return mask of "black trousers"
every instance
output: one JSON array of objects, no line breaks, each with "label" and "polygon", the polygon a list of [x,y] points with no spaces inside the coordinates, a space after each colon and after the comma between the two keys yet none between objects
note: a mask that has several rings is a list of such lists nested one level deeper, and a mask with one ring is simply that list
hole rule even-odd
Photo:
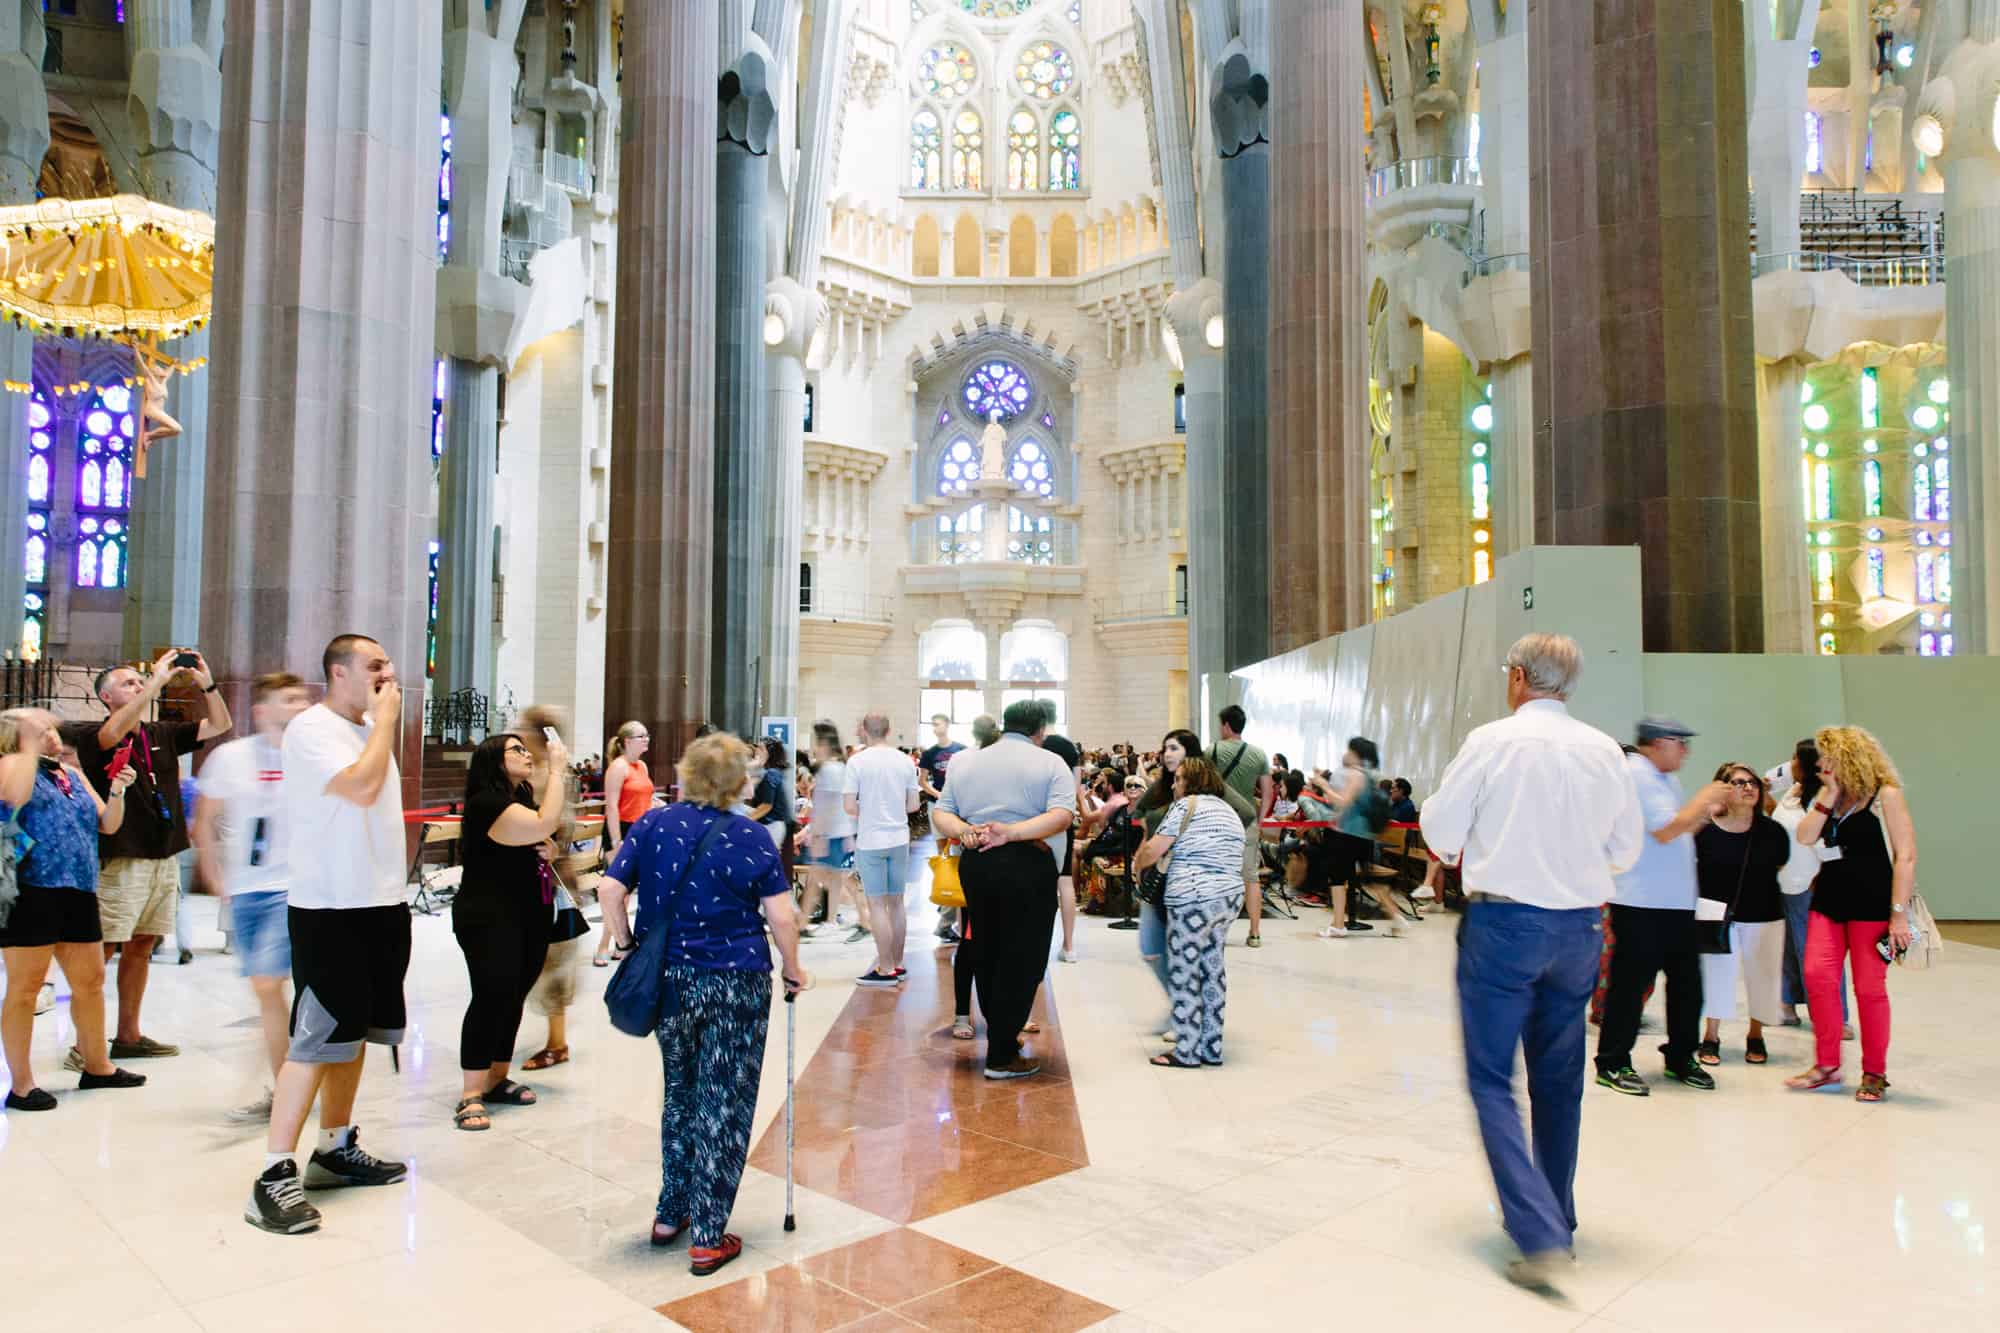
[{"label": "black trousers", "polygon": [[962,940],[955,948],[952,961],[955,1009],[955,1015],[971,1015],[973,983],[977,947],[973,933],[971,912],[969,907],[958,909],[957,926]]},{"label": "black trousers", "polygon": [[461,1027],[460,1066],[464,1072],[484,1069],[495,1063],[511,1062],[526,998],[540,973],[546,957],[550,927],[547,918],[539,915],[529,919],[472,923],[454,923],[454,933],[464,955],[470,981],[470,998]]},{"label": "black trousers", "polygon": [[1601,1073],[1629,1066],[1647,991],[1657,974],[1665,972],[1668,1038],[1663,1050],[1668,1068],[1680,1069],[1692,1062],[1698,1041],[1703,989],[1694,910],[1656,909],[1614,905],[1610,905],[1615,943],[1595,1060]]},{"label": "black trousers", "polygon": [[974,950],[973,974],[979,1003],[988,1024],[986,1065],[990,1068],[1002,1068],[1019,1058],[1019,1032],[1030,1016],[1036,992],[1045,972],[1058,905],[1056,860],[1048,847],[1038,842],[1008,844],[988,852],[968,852],[961,857],[960,874],[978,942]]}]

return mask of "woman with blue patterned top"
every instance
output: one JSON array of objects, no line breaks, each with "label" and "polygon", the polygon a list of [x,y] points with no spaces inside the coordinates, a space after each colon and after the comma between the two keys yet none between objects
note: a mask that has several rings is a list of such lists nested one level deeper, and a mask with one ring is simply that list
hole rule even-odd
[{"label": "woman with blue patterned top", "polygon": [[662,1184],[651,1234],[652,1245],[669,1246],[690,1228],[690,1272],[705,1277],[741,1254],[741,1238],[724,1232],[746,1162],[771,1006],[770,942],[782,955],[784,986],[793,993],[807,985],[798,961],[798,924],[778,849],[757,822],[731,811],[750,777],[752,749],[734,736],[718,733],[695,740],[677,763],[681,801],[651,810],[632,825],[598,890],[605,918],[621,950],[633,947],[626,897],[636,893],[647,930],[667,930],[665,1005],[656,1036],[663,1063]]},{"label": "woman with blue patterned top", "polygon": [[1169,855],[1163,905],[1166,916],[1167,969],[1175,1035],[1175,1050],[1152,1058],[1153,1065],[1189,1069],[1222,1063],[1222,1032],[1227,986],[1223,952],[1227,933],[1245,902],[1242,868],[1246,833],[1240,817],[1225,798],[1221,774],[1207,759],[1191,756],[1181,760],[1172,781],[1175,799],[1155,833],[1138,851],[1134,866],[1141,871]]},{"label": "woman with blue patterned top", "polygon": [[57,1098],[37,1086],[28,1060],[36,1000],[52,959],[59,963],[72,989],[71,1015],[83,1064],[79,1089],[138,1087],[146,1078],[112,1066],[106,1048],[104,994],[105,962],[97,900],[98,834],[115,832],[123,822],[125,791],[138,775],[128,764],[110,783],[110,799],[101,802],[79,770],[63,768],[58,758],[62,745],[54,716],[41,710],[19,709],[0,714],[0,806],[12,814],[25,849],[17,864],[18,896],[0,926],[0,948],[7,970],[5,1000],[0,1005],[0,1031],[12,1084],[4,1105],[12,1111],[54,1110]]}]

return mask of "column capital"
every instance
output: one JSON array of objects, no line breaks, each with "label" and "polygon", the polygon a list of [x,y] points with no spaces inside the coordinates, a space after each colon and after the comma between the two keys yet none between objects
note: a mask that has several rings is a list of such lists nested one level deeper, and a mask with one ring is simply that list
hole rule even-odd
[{"label": "column capital", "polygon": [[807,289],[791,276],[782,274],[766,282],[764,303],[764,342],[768,355],[795,358],[803,364],[814,335],[829,316],[828,302],[821,293]]},{"label": "column capital", "polygon": [[1270,90],[1268,72],[1254,67],[1250,56],[1239,38],[1233,40],[1214,69],[1211,79],[1212,92],[1210,101],[1214,139],[1218,154],[1226,160],[1269,141],[1266,133]]},{"label": "column capital", "polygon": [[746,39],[748,45],[721,77],[719,88],[719,139],[734,144],[755,156],[764,156],[770,151],[777,124],[775,104],[769,88],[771,57],[761,40],[751,33]]}]

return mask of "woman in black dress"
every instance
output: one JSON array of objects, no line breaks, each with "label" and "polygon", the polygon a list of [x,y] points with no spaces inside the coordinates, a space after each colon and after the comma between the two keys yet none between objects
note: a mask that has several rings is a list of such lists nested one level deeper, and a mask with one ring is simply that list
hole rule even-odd
[{"label": "woman in black dress", "polygon": [[[537,1099],[532,1091],[508,1077],[524,1004],[545,962],[553,920],[553,881],[544,863],[543,847],[562,819],[566,784],[548,781],[538,807],[529,786],[535,758],[517,735],[499,734],[482,741],[469,762],[461,832],[462,884],[453,901],[453,929],[466,961],[472,991],[461,1029],[462,1094],[453,1122],[464,1131],[489,1129],[488,1104],[530,1105]],[[568,756],[559,739],[548,742],[549,771],[561,772]]]}]

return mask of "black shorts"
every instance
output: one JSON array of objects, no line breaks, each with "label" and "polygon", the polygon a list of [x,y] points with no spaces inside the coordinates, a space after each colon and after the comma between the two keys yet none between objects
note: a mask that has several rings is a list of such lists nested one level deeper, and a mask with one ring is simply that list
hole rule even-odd
[{"label": "black shorts", "polygon": [[411,951],[411,926],[408,908],[398,904],[357,909],[306,909],[294,905],[287,907],[295,991],[287,1059],[304,1063],[346,1063],[358,1055],[364,1041],[393,1046],[401,1042],[406,1022],[403,986]]},{"label": "black shorts", "polygon": [[57,944],[88,944],[102,942],[103,936],[97,897],[94,893],[68,888],[50,888],[23,883],[6,925],[0,928],[0,947],[17,948],[45,947]]}]

